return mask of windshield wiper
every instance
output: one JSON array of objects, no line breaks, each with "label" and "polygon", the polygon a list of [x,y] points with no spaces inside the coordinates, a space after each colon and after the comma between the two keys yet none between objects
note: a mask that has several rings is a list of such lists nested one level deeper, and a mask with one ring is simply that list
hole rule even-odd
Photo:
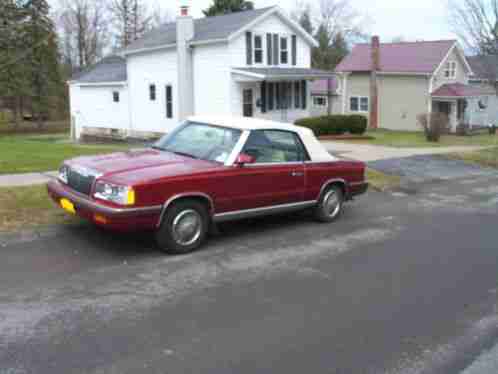
[{"label": "windshield wiper", "polygon": [[199,159],[199,158],[193,155],[187,153],[176,151],[169,151],[177,155],[183,156],[195,159]]}]

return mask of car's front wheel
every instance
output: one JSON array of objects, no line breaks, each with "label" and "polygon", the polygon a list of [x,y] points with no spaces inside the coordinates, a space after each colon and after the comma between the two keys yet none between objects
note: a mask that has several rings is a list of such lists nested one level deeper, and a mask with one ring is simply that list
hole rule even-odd
[{"label": "car's front wheel", "polygon": [[209,217],[206,207],[200,202],[193,200],[184,200],[173,204],[166,212],[163,218],[162,224],[156,234],[156,240],[161,250],[169,254],[187,254],[197,249],[206,239],[209,223]]},{"label": "car's front wheel", "polygon": [[332,185],[325,190],[320,199],[316,207],[314,213],[315,217],[318,221],[327,223],[333,221],[339,217],[342,211],[344,200],[344,194],[342,188],[337,185]]}]

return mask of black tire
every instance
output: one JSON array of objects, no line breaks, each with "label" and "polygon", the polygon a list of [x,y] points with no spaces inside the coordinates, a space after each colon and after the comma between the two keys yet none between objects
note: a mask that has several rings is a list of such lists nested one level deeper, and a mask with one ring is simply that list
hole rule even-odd
[{"label": "black tire", "polygon": [[[210,221],[207,209],[204,204],[195,200],[183,200],[173,204],[167,209],[160,226],[156,233],[156,241],[160,249],[167,254],[179,255],[189,253],[199,248],[204,242],[207,236]],[[197,233],[196,225],[190,226],[194,227],[190,240],[178,235],[180,224],[182,219],[189,219],[193,222],[199,221],[200,227]]]},{"label": "black tire", "polygon": [[[317,206],[314,209],[314,216],[317,221],[325,223],[329,223],[335,221],[341,214],[343,209],[344,199],[344,195],[343,191],[341,187],[337,185],[328,186],[321,196]],[[332,211],[327,203],[334,195],[337,200],[337,204]]]}]

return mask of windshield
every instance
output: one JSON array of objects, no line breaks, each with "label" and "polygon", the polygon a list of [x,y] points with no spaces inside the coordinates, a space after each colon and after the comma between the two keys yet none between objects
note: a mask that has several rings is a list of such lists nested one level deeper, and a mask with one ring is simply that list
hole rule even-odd
[{"label": "windshield", "polygon": [[222,163],[226,161],[233,150],[241,135],[240,130],[192,122],[187,122],[178,129],[160,140],[152,147],[154,148],[193,158]]}]

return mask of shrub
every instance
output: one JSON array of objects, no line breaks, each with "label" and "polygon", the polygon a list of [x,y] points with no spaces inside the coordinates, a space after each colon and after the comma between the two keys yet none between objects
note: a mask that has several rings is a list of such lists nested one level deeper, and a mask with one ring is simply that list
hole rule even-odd
[{"label": "shrub", "polygon": [[348,132],[352,134],[359,135],[363,134],[367,128],[367,121],[366,117],[359,115],[332,115],[328,116],[313,117],[301,119],[295,122],[296,125],[308,128],[312,130],[316,136],[333,135],[341,135]]},{"label": "shrub", "polygon": [[421,114],[417,116],[418,122],[422,127],[427,141],[432,142],[439,142],[441,135],[449,132],[449,118],[446,114],[440,113],[432,113],[430,114]]},{"label": "shrub", "polygon": [[0,126],[4,126],[7,125],[12,122],[13,118],[12,119],[12,114],[10,111],[6,110],[2,111],[0,111]]}]

